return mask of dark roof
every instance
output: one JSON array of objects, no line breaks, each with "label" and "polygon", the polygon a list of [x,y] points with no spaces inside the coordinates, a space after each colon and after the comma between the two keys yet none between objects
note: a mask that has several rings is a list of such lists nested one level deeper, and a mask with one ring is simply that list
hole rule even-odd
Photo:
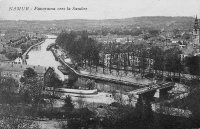
[{"label": "dark roof", "polygon": [[3,71],[7,71],[20,72],[24,72],[24,70],[28,69],[26,68],[30,68],[34,69],[35,72],[39,74],[44,74],[46,72],[46,68],[42,66],[38,66],[28,65],[18,64],[14,64],[4,63],[0,62],[0,69]]}]

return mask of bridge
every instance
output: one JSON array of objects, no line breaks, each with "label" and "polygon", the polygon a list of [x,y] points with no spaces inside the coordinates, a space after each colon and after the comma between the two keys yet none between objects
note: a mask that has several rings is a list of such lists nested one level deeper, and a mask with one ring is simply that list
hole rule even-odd
[{"label": "bridge", "polygon": [[174,87],[175,83],[171,82],[163,83],[165,82],[158,83],[154,83],[146,85],[141,84],[128,81],[121,80],[107,77],[100,76],[89,74],[87,74],[81,73],[74,69],[72,65],[71,67],[71,64],[66,63],[62,57],[55,52],[54,51],[53,49],[50,49],[53,53],[56,59],[63,65],[64,65],[64,68],[60,68],[58,68],[63,70],[64,69],[68,72],[65,73],[70,73],[76,76],[77,77],[91,79],[96,81],[94,82],[101,81],[111,83],[124,85],[134,87],[140,88],[135,90],[134,90],[130,92],[129,91],[129,95],[133,95],[135,99],[136,103],[140,101],[141,101],[144,103],[150,100],[150,101],[154,101],[156,95],[156,98],[159,98],[164,97],[168,95],[168,91],[172,89]]},{"label": "bridge", "polygon": [[141,88],[133,91],[129,92],[129,95],[134,96],[136,102],[140,101],[144,103],[146,102],[144,101],[154,101],[156,97],[157,98],[164,98],[168,96],[168,91],[170,91],[175,85],[175,83],[171,82],[166,82],[168,83],[153,84],[148,87]]},{"label": "bridge", "polygon": [[160,90],[173,88],[175,84],[171,82],[166,82],[168,83],[154,84],[153,84],[147,87],[142,88],[129,92],[129,94],[139,95],[144,94],[151,91]]},{"label": "bridge", "polygon": [[[140,95],[151,92],[153,91],[154,93],[157,89],[158,90],[162,91],[170,89],[174,87],[174,83],[170,82],[166,83],[154,84],[147,85],[136,83],[132,83],[134,82],[127,81],[116,79],[115,79],[101,76],[89,74],[84,74],[79,72],[70,66],[70,64],[66,63],[62,57],[57,54],[52,50],[52,51],[54,55],[58,60],[59,61],[67,68],[67,71],[70,71],[72,73],[73,73],[79,77],[85,78],[92,79],[96,81],[101,81],[110,82],[112,83],[125,85],[130,86],[137,86],[142,87],[142,88],[129,92],[129,94]],[[67,73],[69,72],[65,72]]]}]

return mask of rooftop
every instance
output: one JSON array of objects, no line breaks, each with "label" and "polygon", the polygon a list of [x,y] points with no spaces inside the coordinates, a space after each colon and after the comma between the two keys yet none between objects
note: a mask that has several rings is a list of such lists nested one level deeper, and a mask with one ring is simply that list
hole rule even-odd
[{"label": "rooftop", "polygon": [[40,66],[27,65],[19,64],[14,64],[4,63],[0,62],[0,71],[7,71],[20,72],[24,72],[24,70],[28,69],[26,68],[30,68],[34,69],[35,72],[39,74],[44,74],[46,71],[46,67]]}]

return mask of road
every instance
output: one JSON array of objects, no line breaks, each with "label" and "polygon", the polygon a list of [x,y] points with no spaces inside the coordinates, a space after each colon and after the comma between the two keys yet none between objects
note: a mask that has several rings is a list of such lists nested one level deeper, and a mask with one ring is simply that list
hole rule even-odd
[{"label": "road", "polygon": [[109,82],[113,83],[126,85],[131,86],[137,86],[144,87],[148,85],[146,84],[142,84],[134,82],[129,81],[131,80],[126,80],[122,78],[121,79],[111,76],[99,75],[101,74],[96,75],[87,73],[79,72],[73,68],[67,63],[65,62],[63,58],[59,55],[52,49],[52,51],[58,60],[64,65],[73,73],[74,73],[78,76],[80,77],[92,79],[97,80]]}]

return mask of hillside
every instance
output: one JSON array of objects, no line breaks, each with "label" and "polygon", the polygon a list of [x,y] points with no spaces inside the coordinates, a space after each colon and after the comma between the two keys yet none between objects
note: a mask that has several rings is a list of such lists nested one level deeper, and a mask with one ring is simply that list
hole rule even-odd
[{"label": "hillside", "polygon": [[18,28],[31,30],[44,29],[55,27],[62,29],[68,29],[79,30],[86,29],[91,30],[105,28],[110,28],[114,29],[119,28],[129,29],[137,27],[147,27],[161,29],[163,28],[168,29],[174,28],[185,29],[191,29],[194,21],[194,18],[190,17],[168,17],[156,16],[152,17],[148,16],[150,17],[137,17],[122,19],[117,19],[97,20],[86,20],[82,19],[62,20],[40,21],[26,21],[22,20],[18,21],[8,21],[0,20],[0,27],[1,29],[8,28]]}]

